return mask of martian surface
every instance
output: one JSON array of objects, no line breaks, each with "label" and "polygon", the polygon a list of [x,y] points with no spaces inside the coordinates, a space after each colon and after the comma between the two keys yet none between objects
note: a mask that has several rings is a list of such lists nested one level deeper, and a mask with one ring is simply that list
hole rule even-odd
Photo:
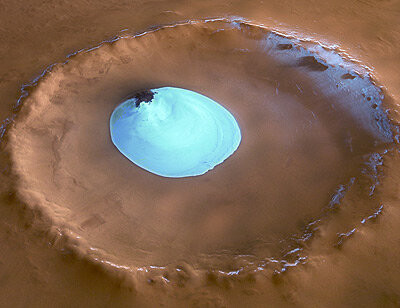
[{"label": "martian surface", "polygon": [[400,307],[400,235],[399,168],[400,30],[400,3],[394,0],[376,1],[226,1],[200,2],[163,1],[107,2],[77,1],[73,3],[33,0],[28,3],[6,1],[0,4],[0,91],[1,95],[0,160],[1,166],[0,203],[0,307]]}]

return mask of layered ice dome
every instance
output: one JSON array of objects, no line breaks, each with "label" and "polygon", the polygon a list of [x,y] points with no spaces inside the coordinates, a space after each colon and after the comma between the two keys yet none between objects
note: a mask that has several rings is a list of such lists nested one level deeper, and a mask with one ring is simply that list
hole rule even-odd
[{"label": "layered ice dome", "polygon": [[184,177],[201,175],[212,169],[233,154],[240,144],[241,138],[241,133],[237,122],[231,113],[221,105],[204,95],[185,89],[169,87],[165,87],[139,93],[135,96],[124,101],[113,111],[110,121],[110,129],[112,141],[122,154],[137,165],[150,172],[165,177]]}]

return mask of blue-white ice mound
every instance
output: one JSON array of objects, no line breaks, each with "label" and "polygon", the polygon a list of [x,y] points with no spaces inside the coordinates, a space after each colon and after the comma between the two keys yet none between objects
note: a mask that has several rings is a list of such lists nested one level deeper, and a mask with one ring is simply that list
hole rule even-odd
[{"label": "blue-white ice mound", "polygon": [[169,87],[164,87],[141,93],[121,103],[113,112],[110,121],[110,129],[112,141],[121,153],[134,163],[149,172],[162,176],[175,178],[202,175],[224,161],[235,152],[241,142],[241,133],[238,124],[232,114],[218,103],[203,95],[184,89]]}]

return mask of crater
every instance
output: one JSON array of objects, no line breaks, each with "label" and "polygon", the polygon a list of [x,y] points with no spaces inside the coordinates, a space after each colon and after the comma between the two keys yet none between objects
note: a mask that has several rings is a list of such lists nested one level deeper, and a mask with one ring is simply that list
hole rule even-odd
[{"label": "crater", "polygon": [[[16,177],[15,189],[20,200],[32,209],[39,209],[50,218],[49,237],[61,232],[75,239],[64,244],[86,258],[137,273],[157,266],[190,264],[197,271],[205,273],[211,268],[227,272],[248,266],[267,267],[267,260],[282,260],[289,251],[303,251],[304,242],[313,238],[304,226],[331,213],[326,209],[339,206],[354,183],[367,183],[371,178],[365,168],[372,154],[382,151],[393,142],[392,127],[382,106],[385,97],[366,72],[331,51],[311,42],[307,44],[241,21],[208,20],[156,28],[139,35],[127,35],[71,57],[66,63],[56,65],[39,79],[23,102],[15,122],[7,132],[7,148],[12,158],[12,170]],[[134,139],[119,138],[123,132],[131,132]],[[370,191],[360,190],[356,195],[369,197]],[[124,116],[132,121],[119,127]],[[164,103],[160,97],[173,93]],[[193,98],[189,105],[188,92]]]}]

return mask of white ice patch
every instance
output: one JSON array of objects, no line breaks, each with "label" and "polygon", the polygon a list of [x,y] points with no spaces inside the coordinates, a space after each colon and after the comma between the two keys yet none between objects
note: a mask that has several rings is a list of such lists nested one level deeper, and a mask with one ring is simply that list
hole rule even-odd
[{"label": "white ice patch", "polygon": [[113,111],[110,121],[110,129],[112,141],[122,154],[134,163],[144,169],[155,174],[166,177],[184,177],[201,175],[212,169],[233,154],[240,144],[241,134],[238,124],[230,112],[219,104],[206,96],[184,89],[168,87],[152,89],[153,97],[150,102],[141,102],[136,98],[127,99]]}]

